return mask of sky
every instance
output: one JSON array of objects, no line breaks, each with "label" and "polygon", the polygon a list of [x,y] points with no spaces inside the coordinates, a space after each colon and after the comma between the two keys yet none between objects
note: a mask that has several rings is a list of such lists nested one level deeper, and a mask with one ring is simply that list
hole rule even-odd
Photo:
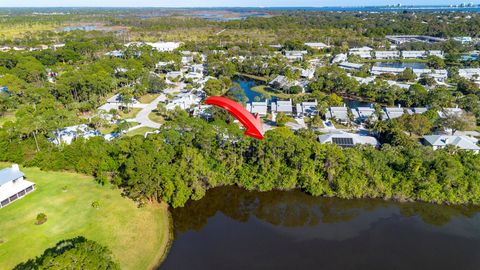
[{"label": "sky", "polygon": [[[354,6],[377,5],[387,5],[400,3],[403,5],[440,5],[461,4],[462,0],[371,0],[344,0],[342,1],[334,0],[245,0],[0,0],[0,7],[292,7],[296,6],[305,7],[340,6]],[[472,2],[475,4],[480,4],[480,0],[464,0],[462,2]]]}]

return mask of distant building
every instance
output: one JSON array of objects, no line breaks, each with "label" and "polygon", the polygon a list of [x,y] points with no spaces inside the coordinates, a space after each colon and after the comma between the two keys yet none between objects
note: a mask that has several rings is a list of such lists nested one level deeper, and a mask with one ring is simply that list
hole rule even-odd
[{"label": "distant building", "polygon": [[441,118],[446,118],[447,116],[456,115],[461,116],[464,112],[461,108],[455,107],[457,108],[444,108],[441,110],[437,111],[438,116]]},{"label": "distant building", "polygon": [[328,119],[332,119],[340,123],[345,124],[349,122],[350,120],[348,114],[349,114],[348,111],[350,109],[344,106],[342,107],[330,107],[328,111],[327,110],[326,118]]},{"label": "distant building", "polygon": [[407,111],[407,109],[405,108],[398,107],[394,107],[392,108],[384,108],[384,110],[388,119],[392,119],[399,118],[404,115]]},{"label": "distant building", "polygon": [[355,112],[357,113],[357,116],[355,120],[358,122],[363,122],[374,116],[375,110],[374,108],[370,107],[357,107]]},{"label": "distant building", "polygon": [[444,148],[448,145],[452,145],[460,149],[472,151],[479,154],[480,148],[477,144],[478,140],[472,137],[466,136],[442,135],[429,135],[423,137],[422,142],[425,146],[432,146],[434,150]]},{"label": "distant building", "polygon": [[359,58],[367,59],[371,59],[373,50],[372,48],[365,46],[363,47],[357,48],[353,48],[349,50],[349,55],[355,55],[361,57]]},{"label": "distant building", "polygon": [[173,110],[177,107],[182,108],[180,109],[186,110],[193,106],[200,104],[201,100],[201,98],[196,95],[189,93],[182,93],[178,95],[173,99],[174,100],[169,101],[165,108],[168,110]]},{"label": "distant building", "polygon": [[7,168],[0,171],[0,208],[2,208],[17,200],[22,198],[26,195],[30,193],[35,190],[35,184],[29,181],[25,180],[24,174],[19,170],[19,165],[13,164],[11,168]]},{"label": "distant building", "polygon": [[293,113],[293,109],[292,100],[290,99],[286,101],[282,101],[278,100],[274,102],[272,102],[271,107],[272,112],[277,113],[283,112],[284,113],[288,115],[292,115]]},{"label": "distant building", "polygon": [[444,52],[439,50],[430,50],[429,52],[428,50],[428,55],[435,56],[443,59],[444,57]]},{"label": "distant building", "polygon": [[400,54],[401,55],[399,51],[376,51],[375,54],[376,59],[395,59],[400,58]]},{"label": "distant building", "polygon": [[480,84],[480,68],[467,68],[465,69],[460,69],[458,70],[459,76],[466,79],[475,81],[476,83]]},{"label": "distant building", "polygon": [[286,58],[289,60],[298,61],[302,61],[304,56],[304,55],[308,53],[308,51],[285,51],[284,53]]},{"label": "distant building", "polygon": [[297,116],[314,116],[318,114],[317,108],[318,102],[317,104],[317,100],[316,100],[312,102],[303,102],[296,104],[296,108]]},{"label": "distant building", "polygon": [[352,63],[348,62],[341,62],[340,64],[339,62],[339,67],[340,67],[346,70],[360,70],[363,66],[363,64]]},{"label": "distant building", "polygon": [[124,57],[124,53],[122,51],[116,50],[114,51],[113,51],[105,53],[106,56],[113,57],[122,58]]},{"label": "distant building", "polygon": [[398,45],[411,42],[420,42],[433,43],[444,42],[447,40],[443,38],[441,38],[428,36],[414,35],[398,35],[394,36],[386,36],[386,39],[392,43]]},{"label": "distant building", "polygon": [[346,54],[344,54],[340,53],[342,54],[338,54],[331,60],[332,64],[335,63],[341,63],[347,61],[347,57],[348,58]]},{"label": "distant building", "polygon": [[336,144],[341,147],[353,147],[356,145],[371,145],[375,147],[380,146],[376,138],[371,136],[368,136],[340,131],[333,132],[318,136],[318,140],[321,144],[332,143]]},{"label": "distant building", "polygon": [[247,103],[246,107],[247,111],[248,111],[254,115],[258,113],[261,116],[266,116],[268,111],[268,102],[266,99],[265,101],[259,102],[253,102]]},{"label": "distant building", "polygon": [[426,57],[427,55],[427,51],[402,51],[402,57],[405,59],[421,59]]},{"label": "distant building", "polygon": [[327,45],[321,42],[308,42],[303,44],[311,48],[320,50],[321,49],[329,48],[330,46]]},{"label": "distant building", "polygon": [[468,44],[473,42],[473,41],[472,37],[456,37],[452,38],[456,41],[457,41],[463,44]]}]

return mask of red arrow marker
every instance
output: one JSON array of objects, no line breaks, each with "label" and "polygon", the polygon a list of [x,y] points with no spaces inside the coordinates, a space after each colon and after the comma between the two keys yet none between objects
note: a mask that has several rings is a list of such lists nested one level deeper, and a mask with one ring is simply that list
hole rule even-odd
[{"label": "red arrow marker", "polygon": [[254,117],[250,112],[249,112],[241,105],[227,98],[219,96],[213,96],[205,99],[205,104],[214,105],[226,110],[242,123],[242,125],[246,128],[245,135],[258,139],[264,139],[263,133],[262,122],[257,113]]}]

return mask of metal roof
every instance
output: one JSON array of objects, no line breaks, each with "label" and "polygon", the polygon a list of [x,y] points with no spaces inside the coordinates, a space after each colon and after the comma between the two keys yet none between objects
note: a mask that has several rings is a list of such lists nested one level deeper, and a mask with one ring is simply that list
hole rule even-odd
[{"label": "metal roof", "polygon": [[24,175],[21,171],[12,169],[13,168],[5,168],[7,169],[0,170],[0,185],[2,185],[14,180],[15,180],[24,176]]}]

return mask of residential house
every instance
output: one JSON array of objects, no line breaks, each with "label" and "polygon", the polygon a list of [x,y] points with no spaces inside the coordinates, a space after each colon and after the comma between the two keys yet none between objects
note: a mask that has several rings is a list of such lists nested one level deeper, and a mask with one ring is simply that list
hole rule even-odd
[{"label": "residential house", "polygon": [[456,41],[457,41],[463,44],[468,44],[473,42],[473,41],[472,37],[456,37],[452,38]]},{"label": "residential house", "polygon": [[400,52],[398,51],[375,51],[375,55],[376,59],[395,59],[400,58]]},{"label": "residential house", "polygon": [[296,104],[296,110],[297,116],[307,116],[311,117],[316,115],[318,114],[317,107],[318,103],[316,99],[315,101],[311,102],[303,102]]},{"label": "residential house", "polygon": [[118,50],[116,50],[109,52],[105,53],[105,56],[113,57],[122,58],[124,57],[124,53],[123,52]]},{"label": "residential house", "polygon": [[446,118],[447,116],[454,115],[461,115],[465,112],[460,108],[456,107],[457,108],[444,108],[441,110],[436,112],[440,118]]},{"label": "residential house", "polygon": [[426,51],[402,51],[402,57],[405,59],[421,59],[426,57],[427,53]]},{"label": "residential house", "polygon": [[200,104],[201,100],[201,98],[189,92],[187,93],[182,93],[178,95],[172,100],[167,103],[166,108],[168,110],[173,110],[177,107],[182,108],[180,109],[186,110],[193,106]]},{"label": "residential house", "polygon": [[284,53],[286,58],[289,60],[296,61],[302,61],[304,56],[304,55],[308,53],[308,51],[285,51]]},{"label": "residential house", "polygon": [[370,107],[357,107],[355,111],[357,115],[356,116],[356,122],[363,122],[374,116],[375,110],[374,108]]},{"label": "residential house", "polygon": [[339,67],[340,67],[346,70],[360,70],[363,66],[363,64],[352,63],[348,62],[341,62],[340,64],[339,62]]},{"label": "residential house", "polygon": [[72,126],[59,129],[53,132],[54,138],[49,139],[50,142],[57,145],[64,144],[68,145],[72,143],[75,139],[80,138],[88,139],[92,137],[99,136],[101,135],[101,132],[97,130],[93,130],[89,129],[87,125],[83,124],[80,125]]},{"label": "residential house", "polygon": [[321,49],[330,48],[330,46],[325,44],[321,42],[308,42],[303,44],[311,48],[321,50]]},{"label": "residential house", "polygon": [[363,47],[357,48],[353,48],[349,50],[349,55],[355,55],[361,57],[359,58],[367,59],[371,59],[373,50],[372,48],[365,46]]},{"label": "residential house", "polygon": [[428,55],[435,56],[443,59],[444,57],[444,52],[439,50],[430,50],[428,53]]},{"label": "residential house", "polygon": [[266,99],[265,101],[259,102],[251,102],[246,104],[246,108],[250,113],[254,114],[254,115],[258,113],[261,116],[266,116],[268,112],[268,102]]},{"label": "residential house", "polygon": [[346,124],[346,123],[350,122],[348,110],[350,109],[345,106],[341,107],[330,107],[326,115],[326,119],[332,119],[342,124]]},{"label": "residential house", "polygon": [[393,36],[386,36],[386,39],[391,42],[397,45],[410,42],[418,42],[435,43],[442,42],[446,41],[446,39],[435,37],[428,36],[414,35],[397,35]]},{"label": "residential house", "polygon": [[272,113],[278,113],[282,112],[288,115],[292,115],[293,113],[293,109],[292,100],[290,99],[286,101],[284,101],[278,100],[274,102],[271,103],[271,109]]},{"label": "residential house", "polygon": [[348,57],[347,58],[347,54],[344,54],[340,53],[342,54],[338,54],[331,60],[332,64],[335,63],[341,63],[347,61]]},{"label": "residential house", "polygon": [[183,72],[179,71],[171,71],[166,74],[166,78],[171,79],[181,79],[183,76]]},{"label": "residential house", "polygon": [[393,107],[389,108],[384,108],[386,115],[390,120],[392,119],[399,118],[404,115],[407,111],[407,109],[400,107]]},{"label": "residential house", "polygon": [[318,136],[318,139],[321,144],[332,143],[336,144],[341,147],[353,147],[356,145],[370,145],[375,147],[379,147],[379,143],[375,137],[340,131],[335,131],[333,132]]},{"label": "residential house", "polygon": [[17,200],[22,198],[35,190],[35,183],[25,180],[25,176],[20,170],[18,164],[13,164],[10,168],[6,168],[0,171],[0,208],[2,208]]},{"label": "residential house", "polygon": [[478,154],[480,151],[480,147],[476,144],[478,144],[478,140],[472,137],[466,136],[444,135],[428,135],[423,137],[422,142],[425,146],[432,146],[434,150],[444,148],[448,145],[452,145],[460,149],[465,150],[473,151]]},{"label": "residential house", "polygon": [[459,76],[469,80],[473,80],[474,81],[478,84],[480,84],[480,68],[468,68],[464,69],[459,69],[458,72]]}]

